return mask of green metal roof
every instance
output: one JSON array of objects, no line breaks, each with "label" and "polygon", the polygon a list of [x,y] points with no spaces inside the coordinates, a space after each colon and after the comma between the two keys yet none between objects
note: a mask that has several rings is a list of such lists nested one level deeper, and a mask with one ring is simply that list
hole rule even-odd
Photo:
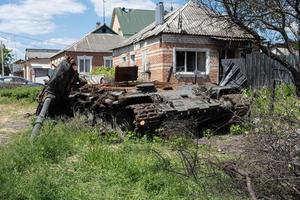
[{"label": "green metal roof", "polygon": [[132,9],[119,8],[114,8],[113,15],[112,24],[114,20],[115,15],[118,18],[122,32],[124,37],[129,37],[133,35],[141,30],[153,22],[154,22],[155,18],[155,11],[153,10]]}]

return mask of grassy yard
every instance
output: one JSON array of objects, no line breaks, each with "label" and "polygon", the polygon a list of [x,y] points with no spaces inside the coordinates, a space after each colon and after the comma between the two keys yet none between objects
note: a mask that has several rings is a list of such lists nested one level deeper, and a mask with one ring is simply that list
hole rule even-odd
[{"label": "grassy yard", "polygon": [[[99,128],[89,126],[80,119],[64,120],[55,122],[50,120],[46,121],[40,135],[34,143],[28,142],[32,126],[33,118],[32,114],[37,106],[35,99],[41,88],[0,89],[0,136],[5,136],[5,142],[0,143],[0,199],[122,199],[229,199],[248,199],[248,193],[236,188],[243,188],[242,184],[237,187],[232,179],[216,166],[207,162],[207,158],[220,164],[226,161],[233,160],[243,153],[244,148],[245,132],[249,132],[249,126],[235,125],[230,128],[232,135],[220,136],[209,136],[198,141],[190,138],[177,137],[167,140],[159,138],[150,139],[137,137],[132,133],[122,140],[114,133],[101,134]],[[278,115],[284,119],[300,119],[299,101],[292,94],[289,88],[284,87],[276,89],[276,97],[274,115]],[[265,89],[257,91],[252,110],[252,114],[260,118],[260,123],[265,124],[264,117],[269,115],[270,91]],[[190,160],[197,151],[198,163],[192,171],[184,161]],[[183,160],[182,154],[188,159]],[[248,96],[253,96],[250,91]]]},{"label": "grassy yard", "polygon": [[[201,177],[198,181],[191,175],[187,175],[178,154],[178,149],[183,149],[187,151],[195,151],[196,143],[191,140],[179,138],[168,141],[164,141],[158,138],[150,141],[146,138],[137,138],[133,134],[126,137],[125,141],[120,141],[119,137],[113,133],[101,136],[98,128],[88,126],[79,119],[74,119],[70,121],[58,122],[47,121],[43,128],[40,136],[32,145],[29,141],[32,117],[26,118],[21,117],[26,112],[34,112],[35,105],[34,100],[39,90],[35,88],[17,88],[0,91],[0,104],[2,112],[2,118],[7,117],[3,126],[22,124],[25,120],[26,125],[16,130],[18,134],[10,135],[10,142],[0,147],[0,199],[245,199],[245,196],[230,188],[231,180],[220,171],[204,165],[196,169]],[[206,144],[201,144],[199,154],[208,155],[209,149]],[[6,128],[3,133],[8,134]]]},{"label": "grassy yard", "polygon": [[[29,131],[15,138],[13,142],[0,149],[0,199],[244,199],[246,198],[228,187],[230,183],[229,178],[217,170],[213,172],[214,176],[204,177],[197,181],[193,177],[178,175],[177,172],[184,172],[181,168],[181,163],[175,149],[183,147],[192,151],[193,143],[188,143],[182,138],[167,142],[157,138],[153,141],[149,141],[145,138],[127,137],[125,141],[120,141],[118,137],[113,134],[105,136],[99,134],[98,129],[87,126],[77,120],[55,124],[51,122],[46,123],[39,138],[32,145],[28,140]],[[202,144],[199,153],[203,154],[207,153],[207,146]],[[212,171],[204,165],[201,170],[204,175]],[[165,159],[160,159],[157,153]]]}]

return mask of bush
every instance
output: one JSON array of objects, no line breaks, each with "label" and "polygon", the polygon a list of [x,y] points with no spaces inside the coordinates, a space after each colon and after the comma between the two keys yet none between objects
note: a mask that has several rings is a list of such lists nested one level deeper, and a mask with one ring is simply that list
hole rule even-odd
[{"label": "bush", "polygon": [[4,97],[9,98],[13,100],[25,100],[29,102],[33,102],[35,101],[37,96],[41,90],[43,88],[41,87],[29,87],[23,86],[25,87],[6,88],[4,88],[0,89],[0,97]]},{"label": "bush", "polygon": [[108,78],[114,78],[115,72],[115,68],[111,67],[107,67],[101,66],[102,67],[97,67],[93,68],[92,75],[103,75]]}]

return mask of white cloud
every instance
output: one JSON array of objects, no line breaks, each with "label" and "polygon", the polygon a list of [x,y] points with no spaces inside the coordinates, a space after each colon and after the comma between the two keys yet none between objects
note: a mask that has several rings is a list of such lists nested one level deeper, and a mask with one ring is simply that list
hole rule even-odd
[{"label": "white cloud", "polygon": [[9,37],[5,38],[0,36],[0,41],[4,41],[3,42],[6,47],[7,48],[11,50],[15,57],[17,59],[21,58],[24,59],[25,53],[25,49],[28,48],[44,48],[57,49],[61,49],[73,43],[79,39],[73,38],[53,38],[43,41],[35,41],[31,42],[25,41],[16,41],[14,37]]},{"label": "white cloud", "polygon": [[50,47],[60,48],[64,48],[64,47],[72,44],[78,40],[77,38],[52,38],[44,41],[38,42],[40,41],[33,42],[30,44],[37,46],[42,46],[43,48]]},{"label": "white cloud", "polygon": [[6,4],[0,5],[0,31],[19,33],[25,33],[33,35],[44,34],[49,33],[55,30],[55,24],[53,21],[54,17],[56,16],[68,14],[83,13],[87,8],[77,0],[52,0],[48,1],[34,0],[25,0],[18,3],[12,4]]}]

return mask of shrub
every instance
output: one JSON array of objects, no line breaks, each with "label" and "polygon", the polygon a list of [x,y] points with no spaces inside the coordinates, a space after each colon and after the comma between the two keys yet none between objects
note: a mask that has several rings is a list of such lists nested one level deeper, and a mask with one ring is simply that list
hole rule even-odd
[{"label": "shrub", "polygon": [[114,78],[115,72],[115,68],[111,67],[100,66],[102,67],[97,67],[93,68],[92,75],[103,75],[108,78]]}]

